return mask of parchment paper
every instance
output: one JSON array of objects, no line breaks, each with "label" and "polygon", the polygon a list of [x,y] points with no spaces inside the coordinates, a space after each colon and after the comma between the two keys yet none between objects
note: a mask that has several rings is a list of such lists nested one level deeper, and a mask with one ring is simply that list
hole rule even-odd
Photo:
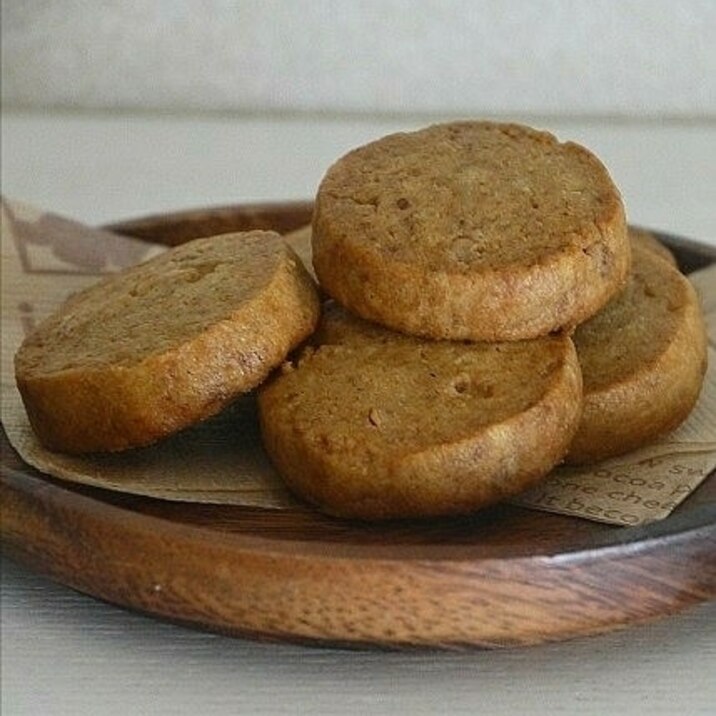
[{"label": "parchment paper", "polygon": [[[217,417],[153,446],[110,455],[66,456],[44,450],[32,433],[14,379],[13,356],[24,336],[70,294],[96,281],[102,275],[144,260],[165,249],[160,246],[110,234],[19,203],[2,200],[2,422],[12,445],[26,462],[54,477],[89,485],[168,500],[253,506],[276,510],[297,505],[270,464],[261,445],[254,398],[247,395]],[[663,518],[682,502],[716,466],[716,323],[716,269],[711,268],[691,276],[704,297],[710,336],[709,369],[700,401],[686,423],[660,443],[590,468],[558,468],[544,483],[515,501],[520,505],[620,525],[636,525]],[[297,239],[310,247],[310,232],[304,229]],[[310,251],[303,250],[302,257],[310,261]]]}]

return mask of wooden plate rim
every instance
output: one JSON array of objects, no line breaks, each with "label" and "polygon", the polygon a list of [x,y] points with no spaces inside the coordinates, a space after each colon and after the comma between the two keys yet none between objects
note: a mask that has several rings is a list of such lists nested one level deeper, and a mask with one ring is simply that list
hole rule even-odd
[{"label": "wooden plate rim", "polygon": [[[648,550],[656,545],[661,549],[684,540],[706,538],[716,535],[716,505],[703,505],[684,513],[638,527],[618,528],[594,537],[591,546],[571,550],[562,548],[556,553],[549,550],[536,553],[517,553],[495,557],[475,554],[473,547],[459,544],[402,544],[398,545],[330,543],[326,544],[294,537],[289,538],[256,536],[226,532],[192,524],[179,524],[165,517],[145,514],[74,491],[70,485],[65,486],[49,480],[40,473],[26,473],[7,467],[3,461],[2,477],[7,488],[40,500],[47,499],[47,492],[66,509],[87,514],[94,519],[98,510],[113,521],[126,521],[127,517],[149,530],[157,519],[169,530],[184,535],[190,534],[205,540],[210,534],[210,539],[240,548],[244,547],[267,554],[296,553],[299,546],[301,554],[330,559],[363,559],[371,562],[401,560],[432,561],[439,552],[438,562],[472,561],[480,563],[548,559],[579,563],[608,556],[610,552],[628,547],[633,551]],[[268,518],[275,511],[240,507],[236,511],[248,509],[255,513],[265,512]],[[37,481],[37,485],[26,484],[28,480]],[[420,525],[416,522],[412,525],[418,530]]]}]

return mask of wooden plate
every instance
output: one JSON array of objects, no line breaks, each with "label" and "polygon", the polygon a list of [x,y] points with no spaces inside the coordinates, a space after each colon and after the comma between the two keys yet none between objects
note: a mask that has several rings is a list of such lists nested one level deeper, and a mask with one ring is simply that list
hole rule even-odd
[{"label": "wooden plate", "polygon": [[[592,634],[660,617],[716,596],[716,481],[713,473],[671,517],[641,528],[620,528],[503,505],[469,518],[372,526],[327,518],[305,508],[281,511],[165,502],[70,485],[46,477],[22,463],[2,432],[2,532],[6,553],[58,581],[99,598],[161,617],[230,633],[262,638],[330,644],[386,646],[522,645]],[[203,210],[143,219],[110,226],[114,231],[173,244],[195,237],[239,229],[270,227],[286,232],[310,221],[311,204],[297,203]],[[674,237],[662,236],[675,252],[683,269],[692,270],[716,260],[714,249]]]}]

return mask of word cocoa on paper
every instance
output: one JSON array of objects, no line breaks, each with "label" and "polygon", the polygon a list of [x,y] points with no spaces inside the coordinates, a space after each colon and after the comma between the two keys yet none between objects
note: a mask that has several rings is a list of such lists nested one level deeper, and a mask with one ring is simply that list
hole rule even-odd
[{"label": "word cocoa on paper", "polygon": [[650,459],[636,465],[632,464],[627,467],[612,467],[606,466],[585,470],[574,468],[561,468],[546,483],[522,496],[518,501],[521,505],[610,523],[634,526],[658,519],[668,514],[690,494],[707,472],[703,467],[681,463],[667,463],[662,459]]}]

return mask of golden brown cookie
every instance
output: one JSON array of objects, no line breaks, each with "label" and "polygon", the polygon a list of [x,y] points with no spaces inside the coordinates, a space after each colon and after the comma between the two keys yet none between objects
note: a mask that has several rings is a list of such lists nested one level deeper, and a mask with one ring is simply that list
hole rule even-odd
[{"label": "golden brown cookie", "polygon": [[33,429],[46,447],[63,452],[113,451],[147,444],[216,413],[237,395],[256,386],[314,327],[320,310],[314,285],[299,260],[276,233],[255,231],[196,240],[108,278],[72,297],[23,342],[15,358],[16,379]]},{"label": "golden brown cookie", "polygon": [[259,389],[259,410],[265,449],[291,489],[330,514],[367,519],[422,517],[467,513],[515,494],[540,480],[564,456],[581,414],[581,377],[573,344],[567,336],[553,336],[526,342],[493,343],[430,342],[398,334],[355,318],[335,305],[325,310],[316,339],[323,344],[307,348],[295,365],[288,364]]},{"label": "golden brown cookie", "polygon": [[689,281],[674,268],[651,250],[634,246],[632,276],[626,289],[597,315],[577,328],[574,338],[584,378],[584,413],[567,458],[570,463],[592,462],[627,452],[652,441],[678,426],[688,415],[697,400],[706,366],[706,335],[697,296]]},{"label": "golden brown cookie", "polygon": [[318,190],[313,221],[313,263],[320,282],[327,293],[358,315],[403,332],[435,338],[486,340],[514,340],[536,337],[564,327],[573,327],[595,313],[624,286],[629,272],[630,251],[621,199],[605,168],[589,151],[573,143],[559,143],[551,134],[516,125],[485,122],[457,122],[389,136],[350,152],[329,169]]}]

